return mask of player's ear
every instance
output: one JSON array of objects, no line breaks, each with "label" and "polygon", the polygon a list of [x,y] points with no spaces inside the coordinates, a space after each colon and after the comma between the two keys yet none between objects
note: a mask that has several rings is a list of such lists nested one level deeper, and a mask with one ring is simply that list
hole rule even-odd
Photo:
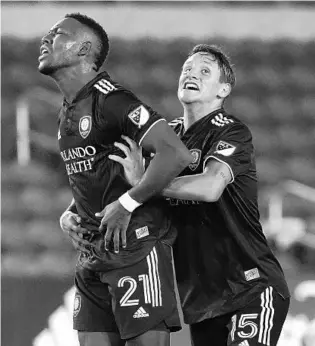
[{"label": "player's ear", "polygon": [[232,88],[230,84],[228,83],[222,83],[218,93],[218,97],[223,98],[223,99],[227,97],[231,92]]},{"label": "player's ear", "polygon": [[88,55],[91,49],[92,45],[93,44],[89,41],[86,41],[82,43],[78,53],[79,56],[83,56]]}]

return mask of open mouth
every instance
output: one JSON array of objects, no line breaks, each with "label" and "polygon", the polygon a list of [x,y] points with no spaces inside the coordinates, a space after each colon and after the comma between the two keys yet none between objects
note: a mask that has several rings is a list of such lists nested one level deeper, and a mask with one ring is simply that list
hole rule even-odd
[{"label": "open mouth", "polygon": [[40,57],[42,57],[48,55],[50,53],[48,49],[46,47],[42,47],[40,50]]},{"label": "open mouth", "polygon": [[199,88],[197,84],[192,82],[185,82],[183,88],[187,90],[192,90],[199,91]]}]

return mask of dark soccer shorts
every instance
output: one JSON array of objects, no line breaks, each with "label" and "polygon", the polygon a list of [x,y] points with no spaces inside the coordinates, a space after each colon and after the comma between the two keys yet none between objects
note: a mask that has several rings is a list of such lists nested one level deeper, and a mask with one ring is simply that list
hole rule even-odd
[{"label": "dark soccer shorts", "polygon": [[261,294],[259,298],[254,300],[245,307],[237,311],[232,314],[228,314],[214,318],[201,321],[190,326],[191,336],[193,346],[204,346],[208,345],[225,346],[276,346],[279,339],[282,328],[288,312],[290,300],[289,298],[284,299],[273,287],[267,287]]},{"label": "dark soccer shorts", "polygon": [[122,339],[127,339],[140,335],[149,330],[161,330],[161,325],[171,332],[181,329],[180,321],[174,285],[174,277],[172,259],[172,248],[168,245],[158,241],[146,258],[131,266],[104,272],[95,272],[82,267],[78,262],[76,269],[75,278],[76,291],[73,316],[74,330],[90,332],[118,332]]}]

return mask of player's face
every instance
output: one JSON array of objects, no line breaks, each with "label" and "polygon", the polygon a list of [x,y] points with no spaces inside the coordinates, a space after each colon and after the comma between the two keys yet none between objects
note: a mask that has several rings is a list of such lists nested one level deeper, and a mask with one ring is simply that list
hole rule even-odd
[{"label": "player's face", "polygon": [[205,103],[210,103],[219,98],[221,89],[222,89],[224,83],[220,83],[220,70],[218,64],[212,55],[208,53],[199,52],[188,58],[184,64],[182,70],[179,80],[178,95],[179,100],[183,103],[189,104],[194,102]]},{"label": "player's face", "polygon": [[79,51],[81,42],[80,35],[82,27],[79,22],[72,18],[65,18],[54,25],[50,30],[42,39],[40,49],[39,64],[38,68],[40,72],[47,75],[51,75],[60,70],[69,67],[77,65],[80,61],[79,56]]}]

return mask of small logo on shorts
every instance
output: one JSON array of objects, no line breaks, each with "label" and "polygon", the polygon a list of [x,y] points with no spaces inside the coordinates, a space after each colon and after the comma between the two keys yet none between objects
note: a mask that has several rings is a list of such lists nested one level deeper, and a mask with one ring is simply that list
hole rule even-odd
[{"label": "small logo on shorts", "polygon": [[136,235],[137,239],[139,239],[149,235],[149,231],[147,226],[145,226],[140,228],[139,228],[135,230]]},{"label": "small logo on shorts", "polygon": [[252,280],[260,277],[259,272],[257,268],[254,268],[244,272],[246,281],[250,281]]},{"label": "small logo on shorts", "polygon": [[246,340],[242,341],[242,342],[237,345],[239,346],[249,346],[249,344],[247,340]]},{"label": "small logo on shorts", "polygon": [[81,308],[81,296],[77,293],[76,293],[74,301],[73,317],[74,316],[75,318],[78,314]]},{"label": "small logo on shorts", "polygon": [[143,307],[141,307],[133,314],[133,318],[140,318],[149,317],[149,315],[145,310]]}]

